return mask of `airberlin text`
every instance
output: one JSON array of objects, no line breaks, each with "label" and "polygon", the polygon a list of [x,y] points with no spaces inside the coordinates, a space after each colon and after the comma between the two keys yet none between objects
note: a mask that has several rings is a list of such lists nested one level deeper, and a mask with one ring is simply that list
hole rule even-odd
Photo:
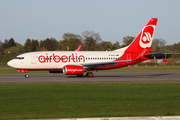
[{"label": "airberlin text", "polygon": [[59,56],[60,55],[56,55],[53,53],[52,55],[48,55],[47,52],[45,56],[44,55],[40,55],[38,58],[39,62],[42,63],[46,63],[44,62],[49,63],[50,63],[54,61],[54,62],[58,63],[62,61],[63,63],[70,62],[85,62],[85,57],[83,55],[79,55],[79,57],[76,52],[74,56],[74,53],[73,53],[70,55],[69,56],[65,55]]}]

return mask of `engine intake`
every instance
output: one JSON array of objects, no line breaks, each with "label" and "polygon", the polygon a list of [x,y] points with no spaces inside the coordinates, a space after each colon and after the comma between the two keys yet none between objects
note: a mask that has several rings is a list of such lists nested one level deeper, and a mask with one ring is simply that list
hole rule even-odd
[{"label": "engine intake", "polygon": [[73,65],[65,65],[63,68],[63,74],[68,75],[82,75],[84,71],[83,68],[83,66]]}]

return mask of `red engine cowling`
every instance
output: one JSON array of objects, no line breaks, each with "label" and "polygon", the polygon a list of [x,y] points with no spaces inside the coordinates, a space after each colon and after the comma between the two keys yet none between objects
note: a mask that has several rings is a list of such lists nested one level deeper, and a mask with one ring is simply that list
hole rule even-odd
[{"label": "red engine cowling", "polygon": [[73,65],[65,65],[63,68],[63,74],[68,75],[82,75],[84,71],[83,70],[83,66]]}]

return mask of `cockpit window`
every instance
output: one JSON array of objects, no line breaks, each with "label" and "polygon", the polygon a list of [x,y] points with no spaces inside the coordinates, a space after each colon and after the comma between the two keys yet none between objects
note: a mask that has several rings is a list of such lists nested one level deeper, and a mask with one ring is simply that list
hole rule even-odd
[{"label": "cockpit window", "polygon": [[23,57],[17,57],[14,59],[18,59],[21,60],[25,58]]}]

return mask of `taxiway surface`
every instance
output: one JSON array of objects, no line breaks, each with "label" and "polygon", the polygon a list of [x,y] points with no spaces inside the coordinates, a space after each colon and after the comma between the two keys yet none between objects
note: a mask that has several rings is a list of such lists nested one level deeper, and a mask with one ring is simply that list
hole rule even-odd
[{"label": "taxiway surface", "polygon": [[25,78],[24,75],[25,74],[0,74],[0,83],[37,83],[56,82],[137,82],[156,81],[180,81],[180,73],[178,72],[94,72],[94,77],[87,77],[85,76],[81,77],[73,76],[69,76],[61,74],[55,73],[57,74],[41,73],[31,73],[29,78]]}]

